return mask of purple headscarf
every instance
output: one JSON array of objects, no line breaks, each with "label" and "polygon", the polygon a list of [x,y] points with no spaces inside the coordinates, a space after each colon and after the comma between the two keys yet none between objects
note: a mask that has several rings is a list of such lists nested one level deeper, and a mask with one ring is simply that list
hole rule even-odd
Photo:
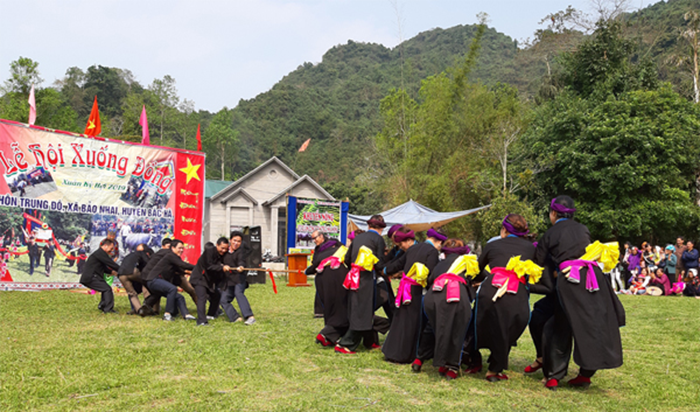
[{"label": "purple headscarf", "polygon": [[403,226],[404,225],[398,224],[396,224],[392,226],[391,227],[388,231],[388,237],[391,238],[395,232]]},{"label": "purple headscarf", "polygon": [[353,231],[346,237],[350,240],[353,240],[355,237],[356,236],[355,231]]},{"label": "purple headscarf", "polygon": [[568,208],[560,204],[556,203],[556,198],[553,198],[550,205],[551,210],[552,210],[559,213],[569,214],[573,214],[577,210],[574,208]]},{"label": "purple headscarf", "polygon": [[441,234],[431,227],[427,232],[427,237],[436,239],[443,242],[448,239],[448,237],[442,234]]},{"label": "purple headscarf", "polygon": [[529,229],[526,229],[526,231],[522,232],[516,230],[513,226],[508,220],[508,218],[512,215],[508,214],[505,218],[502,223],[503,227],[510,233],[514,235],[519,237],[523,237],[525,236],[529,233]]},{"label": "purple headscarf", "polygon": [[415,234],[412,230],[406,233],[399,231],[395,232],[394,237],[395,241],[398,243],[408,239],[415,239]]},{"label": "purple headscarf", "polygon": [[457,254],[461,255],[468,254],[472,251],[471,250],[469,246],[465,245],[466,246],[458,247],[442,247],[441,250],[445,255],[453,254]]}]

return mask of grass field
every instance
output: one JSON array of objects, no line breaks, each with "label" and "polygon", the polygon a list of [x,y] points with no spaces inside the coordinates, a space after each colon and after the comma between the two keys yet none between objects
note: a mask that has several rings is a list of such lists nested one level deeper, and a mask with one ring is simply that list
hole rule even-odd
[{"label": "grass field", "polygon": [[[554,393],[543,388],[541,371],[527,377],[520,371],[533,360],[534,348],[527,331],[512,352],[508,382],[488,383],[482,375],[462,376],[451,382],[443,380],[432,365],[425,365],[421,374],[412,373],[409,366],[384,362],[380,351],[365,351],[353,356],[342,356],[314,344],[314,336],[322,326],[322,320],[312,318],[313,288],[279,287],[279,294],[274,296],[269,285],[252,285],[247,293],[259,322],[252,326],[231,324],[220,318],[203,328],[180,319],[169,323],[156,318],[125,316],[128,306],[126,296],[116,296],[119,315],[101,315],[96,308],[100,297],[62,291],[39,292],[0,292],[0,411],[29,410],[48,411],[67,410],[111,411],[332,410],[408,411],[413,410],[573,410],[648,411],[700,410],[700,300],[681,297],[621,296],[627,311],[627,326],[622,329],[625,365],[617,370],[600,371],[587,391],[563,388]],[[568,376],[574,377],[578,369],[573,363]],[[194,305],[187,296],[189,309],[194,313]]]}]

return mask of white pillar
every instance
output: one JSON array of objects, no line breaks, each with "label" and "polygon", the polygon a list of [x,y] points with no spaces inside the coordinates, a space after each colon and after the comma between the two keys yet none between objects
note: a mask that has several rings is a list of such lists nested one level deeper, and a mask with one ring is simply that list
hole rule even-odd
[{"label": "white pillar", "polygon": [[278,238],[279,207],[271,207],[270,211],[271,215],[271,237],[270,235],[272,255],[274,256],[278,256],[278,241],[277,236]]},{"label": "white pillar", "polygon": [[253,219],[254,213],[254,205],[250,205],[248,209],[249,213],[249,217],[248,226],[254,226],[254,217]]}]

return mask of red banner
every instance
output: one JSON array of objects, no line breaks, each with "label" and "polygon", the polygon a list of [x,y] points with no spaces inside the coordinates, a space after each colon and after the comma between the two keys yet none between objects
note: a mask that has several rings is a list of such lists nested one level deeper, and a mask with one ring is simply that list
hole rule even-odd
[{"label": "red banner", "polygon": [[204,203],[204,157],[200,155],[195,155],[179,153],[177,157],[175,201],[175,230],[174,237],[185,242],[185,250],[183,254],[183,259],[194,264],[200,256],[200,247]]},{"label": "red banner", "polygon": [[108,236],[114,236],[119,245],[119,261],[141,243],[158,250],[164,237],[182,240],[186,244],[183,259],[193,263],[198,259],[201,248],[204,199],[205,155],[198,152],[132,143],[53,130],[0,119],[0,252],[0,289],[26,289],[32,290],[76,287],[85,257],[97,249],[101,240]]}]

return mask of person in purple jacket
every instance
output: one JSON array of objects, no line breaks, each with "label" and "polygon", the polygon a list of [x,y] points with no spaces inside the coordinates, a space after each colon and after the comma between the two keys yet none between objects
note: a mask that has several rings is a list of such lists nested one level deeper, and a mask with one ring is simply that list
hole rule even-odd
[{"label": "person in purple jacket", "polygon": [[[656,272],[650,274],[651,278],[650,285],[660,289],[659,295],[664,295],[666,296],[671,294],[671,285],[668,276],[664,272],[662,268],[657,268]],[[651,294],[649,290],[651,287],[647,289],[647,294]]]},{"label": "person in purple jacket", "polygon": [[628,258],[628,265],[627,270],[631,273],[633,278],[639,273],[640,269],[641,254],[637,247],[633,247]]}]

